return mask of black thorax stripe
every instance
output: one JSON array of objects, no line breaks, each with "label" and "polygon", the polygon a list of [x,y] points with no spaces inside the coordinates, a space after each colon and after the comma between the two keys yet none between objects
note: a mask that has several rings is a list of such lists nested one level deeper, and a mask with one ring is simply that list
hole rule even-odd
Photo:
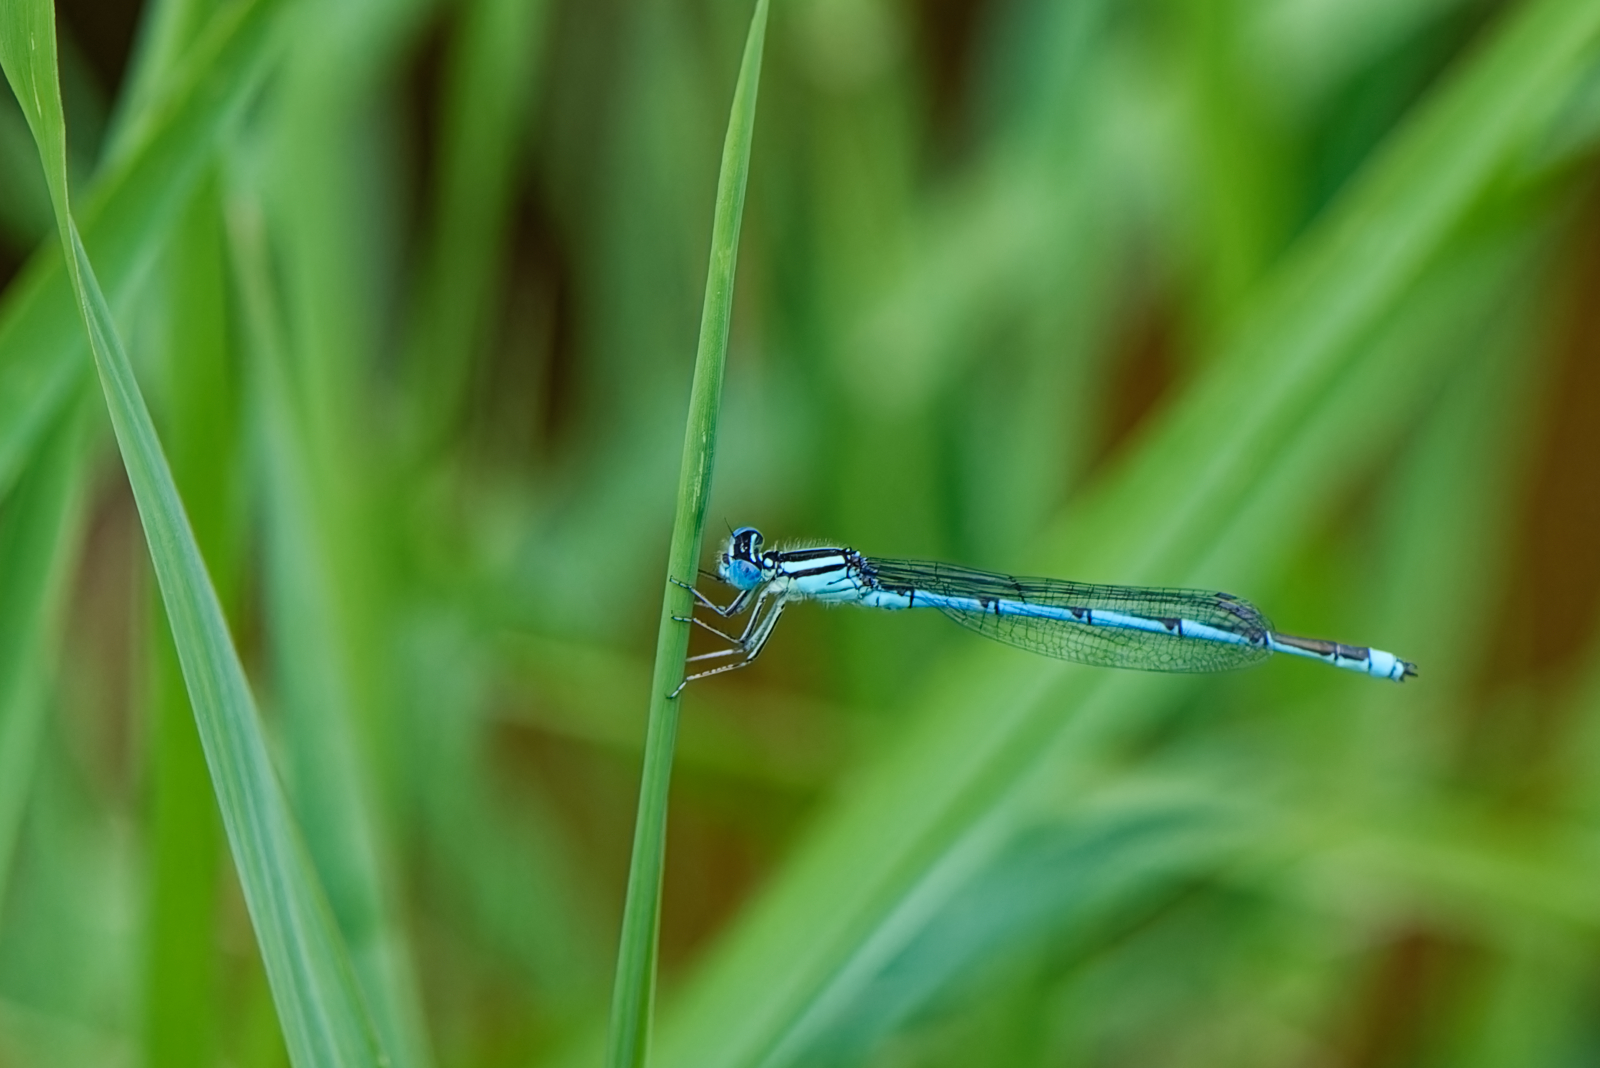
[{"label": "black thorax stripe", "polygon": [[803,578],[835,572],[844,572],[848,570],[848,564],[844,562],[837,563],[799,570],[785,570],[784,574],[790,578]]},{"label": "black thorax stripe", "polygon": [[810,549],[788,550],[777,554],[779,561],[785,563],[810,560],[829,557],[848,557],[848,550],[841,547],[823,547]]}]

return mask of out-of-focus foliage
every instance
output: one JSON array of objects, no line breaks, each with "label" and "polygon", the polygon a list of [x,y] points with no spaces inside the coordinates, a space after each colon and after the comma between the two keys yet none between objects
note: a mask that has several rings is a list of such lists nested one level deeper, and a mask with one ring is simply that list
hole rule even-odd
[{"label": "out-of-focus foliage", "polygon": [[[936,617],[793,609],[757,667],[687,691],[669,835],[657,1056],[670,1065],[1567,1065],[1600,1057],[1600,632],[1600,325],[1592,296],[1600,279],[1600,14],[1591,0],[782,0],[771,9],[711,519],[878,551],[1089,580],[1210,585],[1252,597],[1289,630],[1384,646],[1420,663],[1422,678],[1399,688],[1295,662],[1202,679],[1091,672],[990,645]],[[400,1064],[594,1064],[603,1035],[721,136],[751,5],[730,0],[121,1],[58,7],[73,202],[263,712],[279,773],[376,1022]],[[51,230],[50,204],[20,108],[0,104],[0,1064],[273,1065],[287,1056],[143,543]]]},{"label": "out-of-focus foliage", "polygon": [[[45,170],[64,261],[128,481],[136,505],[207,765],[292,1063],[387,1066],[383,1042],[366,1006],[369,1000],[386,1009],[390,984],[363,971],[359,979],[277,774],[249,682],[216,588],[213,584],[109,302],[83,244],[70,202],[64,109],[61,95],[53,5],[46,0],[19,0],[0,11],[0,66],[26,116]],[[361,815],[348,804],[336,816],[350,822]],[[21,653],[37,657],[37,642]],[[57,558],[68,539],[56,538]],[[38,599],[54,608],[50,594]]]}]

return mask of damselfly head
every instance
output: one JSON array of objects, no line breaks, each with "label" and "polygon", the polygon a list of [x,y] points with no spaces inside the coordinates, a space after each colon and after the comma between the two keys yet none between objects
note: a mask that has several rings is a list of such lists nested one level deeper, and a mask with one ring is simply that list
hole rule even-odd
[{"label": "damselfly head", "polygon": [[725,549],[718,560],[718,575],[721,580],[730,585],[742,590],[755,588],[762,580],[761,552],[763,539],[759,531],[751,527],[742,527],[732,533]]}]

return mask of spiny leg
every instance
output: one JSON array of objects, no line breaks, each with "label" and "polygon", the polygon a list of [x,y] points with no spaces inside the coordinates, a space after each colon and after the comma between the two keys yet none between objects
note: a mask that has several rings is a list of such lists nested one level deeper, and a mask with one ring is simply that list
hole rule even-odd
[{"label": "spiny leg", "polygon": [[[740,662],[720,666],[686,676],[668,696],[672,698],[676,698],[688,682],[714,675],[743,668],[752,663],[764,647],[785,605],[784,600],[780,599],[775,601],[762,621],[758,631],[745,647],[745,658]],[[731,653],[737,650],[727,650]]]},{"label": "spiny leg", "polygon": [[695,617],[673,617],[676,621],[691,623],[736,646],[740,645],[741,639],[728,634]]},{"label": "spiny leg", "polygon": [[688,662],[707,659],[744,652],[750,645],[752,635],[762,624],[763,607],[766,602],[765,592],[757,596],[746,627],[737,639],[695,618],[691,618],[686,621],[693,623],[731,643],[733,648],[699,655],[687,658]]},{"label": "spiny leg", "polygon": [[[686,685],[690,681],[743,668],[752,663],[763,647],[767,636],[771,632],[769,627],[767,632],[761,636],[761,643],[753,647],[747,654],[744,659],[736,663],[723,665],[686,676],[679,686],[673,690],[669,697],[676,697]],[[772,614],[775,618],[781,610],[774,610]],[[737,650],[729,650],[730,654]]]},{"label": "spiny leg", "polygon": [[685,662],[690,663],[730,656],[745,655],[745,650],[738,647],[730,648],[687,657]]},{"label": "spiny leg", "polygon": [[[744,647],[757,627],[767,595],[764,590],[755,595],[755,601],[744,631],[736,638],[694,617],[683,617],[673,616],[673,620],[694,624],[739,647]],[[753,591],[745,591],[740,594],[742,600]]]}]

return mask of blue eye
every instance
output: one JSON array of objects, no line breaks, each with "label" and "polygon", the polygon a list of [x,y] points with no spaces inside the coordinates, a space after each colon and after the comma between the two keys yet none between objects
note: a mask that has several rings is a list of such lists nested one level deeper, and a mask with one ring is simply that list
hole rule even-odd
[{"label": "blue eye", "polygon": [[732,559],[725,562],[722,568],[722,579],[731,586],[743,590],[753,589],[760,584],[762,571],[759,566],[747,560]]},{"label": "blue eye", "polygon": [[731,534],[725,551],[719,560],[718,577],[723,581],[741,590],[753,590],[761,584],[764,570],[761,555],[763,539],[759,531],[752,527],[740,527]]}]

